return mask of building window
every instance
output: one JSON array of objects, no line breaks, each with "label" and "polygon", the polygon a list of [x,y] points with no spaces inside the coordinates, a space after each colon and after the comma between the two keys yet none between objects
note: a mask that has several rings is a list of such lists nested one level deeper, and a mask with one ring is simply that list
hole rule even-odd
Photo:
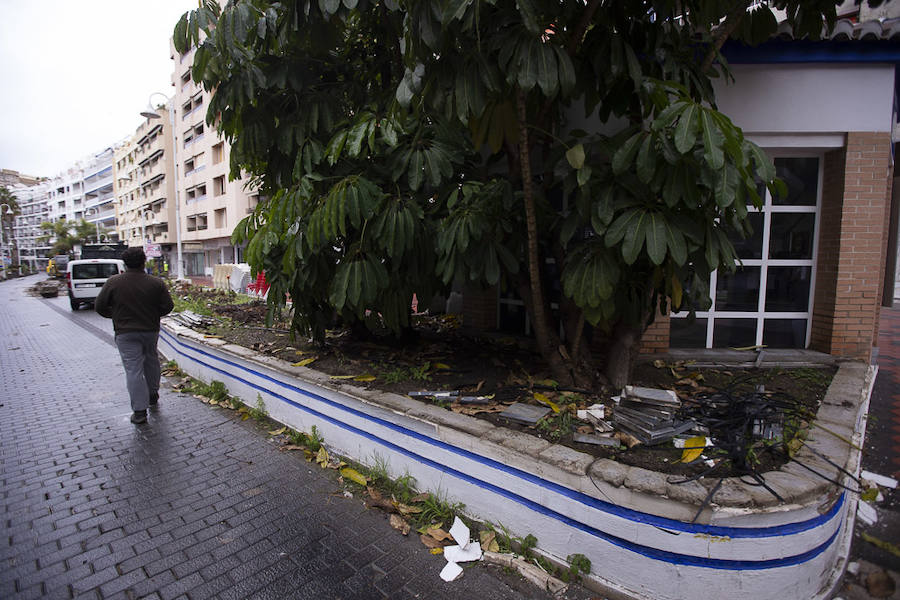
[{"label": "building window", "polygon": [[687,312],[672,314],[669,346],[674,348],[741,347],[764,345],[771,348],[804,348],[809,344],[816,248],[822,175],[822,160],[817,156],[774,158],[778,177],[786,183],[789,192],[785,198],[773,198],[762,185],[760,194],[765,194],[765,204],[759,212],[752,208],[748,217],[754,233],[747,239],[732,239],[740,263],[734,273],[713,273],[710,282],[712,305],[708,311],[697,311],[695,320],[689,321]]},{"label": "building window", "polygon": [[214,214],[214,223],[216,229],[221,229],[226,227],[226,208],[221,208],[219,209],[215,209]]},{"label": "building window", "polygon": [[221,163],[224,159],[224,142],[219,142],[212,147],[212,160],[213,164],[217,164]]},{"label": "building window", "polygon": [[223,175],[213,179],[214,196],[219,196],[225,194],[225,188],[226,190],[225,181],[225,176]]}]

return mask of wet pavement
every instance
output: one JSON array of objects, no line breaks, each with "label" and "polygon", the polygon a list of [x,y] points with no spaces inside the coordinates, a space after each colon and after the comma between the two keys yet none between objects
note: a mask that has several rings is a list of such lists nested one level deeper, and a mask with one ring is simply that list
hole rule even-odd
[{"label": "wet pavement", "polygon": [[[45,278],[41,275],[0,282],[0,490],[0,598],[185,598],[334,599],[413,598],[548,599],[553,597],[516,576],[481,565],[467,567],[461,579],[447,584],[438,577],[446,560],[430,554],[414,534],[406,538],[391,528],[384,512],[366,509],[359,498],[344,498],[334,477],[304,460],[301,454],[280,452],[253,421],[242,422],[231,412],[213,409],[164,385],[158,409],[144,426],[132,426],[123,372],[112,338],[111,323],[87,309],[72,313],[65,297],[46,299],[26,295],[25,288]],[[588,599],[595,595],[580,587],[570,589],[569,598]]]}]

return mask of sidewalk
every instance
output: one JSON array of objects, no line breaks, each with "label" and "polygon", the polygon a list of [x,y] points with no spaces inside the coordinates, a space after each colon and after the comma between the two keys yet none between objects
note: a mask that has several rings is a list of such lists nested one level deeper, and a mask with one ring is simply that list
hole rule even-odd
[{"label": "sidewalk", "polygon": [[[234,412],[212,408],[166,387],[161,391],[160,408],[143,427],[132,426],[122,370],[116,350],[102,331],[100,317],[88,311],[70,312],[64,297],[48,300],[26,296],[23,290],[35,281],[23,280],[0,286],[0,376],[5,392],[0,404],[0,527],[0,598],[184,599],[221,598],[337,599],[408,598],[450,599],[461,598],[550,600],[551,596],[518,578],[481,565],[468,567],[459,581],[444,583],[438,575],[446,560],[430,554],[414,534],[404,537],[390,527],[385,513],[366,509],[360,498],[346,498],[332,475],[297,453],[281,452],[252,420],[240,421]],[[568,597],[585,600],[595,595],[575,587]]]}]

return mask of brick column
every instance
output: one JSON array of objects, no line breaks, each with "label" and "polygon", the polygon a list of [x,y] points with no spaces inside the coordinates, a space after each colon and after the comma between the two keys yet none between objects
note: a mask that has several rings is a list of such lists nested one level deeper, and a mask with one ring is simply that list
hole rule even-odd
[{"label": "brick column", "polygon": [[846,148],[827,153],[825,157],[816,280],[810,348],[838,356],[869,360],[875,339],[883,282],[885,247],[889,221],[885,219],[889,205],[890,177],[890,132],[849,132],[847,136]]},{"label": "brick column", "polygon": [[654,322],[646,329],[641,339],[640,354],[649,354],[664,353],[669,350],[670,334],[670,318],[669,314],[663,315],[657,312]]}]

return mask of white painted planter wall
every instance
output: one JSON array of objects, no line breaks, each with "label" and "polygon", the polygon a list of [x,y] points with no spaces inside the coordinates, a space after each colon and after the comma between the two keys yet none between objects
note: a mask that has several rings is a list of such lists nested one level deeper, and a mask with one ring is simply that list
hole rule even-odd
[{"label": "white painted planter wall", "polygon": [[586,466],[554,465],[484,438],[493,425],[472,419],[461,429],[414,416],[402,407],[419,403],[332,382],[326,376],[202,336],[168,320],[160,336],[160,352],[187,373],[203,381],[221,380],[232,394],[253,407],[261,396],[272,419],[307,433],[315,425],[323,434],[327,448],[369,466],[383,458],[394,476],[413,475],[418,489],[435,492],[466,505],[466,512],[475,518],[501,524],[517,535],[536,534],[540,550],[561,560],[574,553],[584,554],[593,563],[592,577],[606,587],[632,597],[659,600],[705,597],[798,599],[825,596],[842,569],[856,504],[850,493],[834,488],[811,501],[756,510],[714,507],[703,514],[702,523],[690,523],[697,506],[611,484],[599,478],[592,479]]}]

